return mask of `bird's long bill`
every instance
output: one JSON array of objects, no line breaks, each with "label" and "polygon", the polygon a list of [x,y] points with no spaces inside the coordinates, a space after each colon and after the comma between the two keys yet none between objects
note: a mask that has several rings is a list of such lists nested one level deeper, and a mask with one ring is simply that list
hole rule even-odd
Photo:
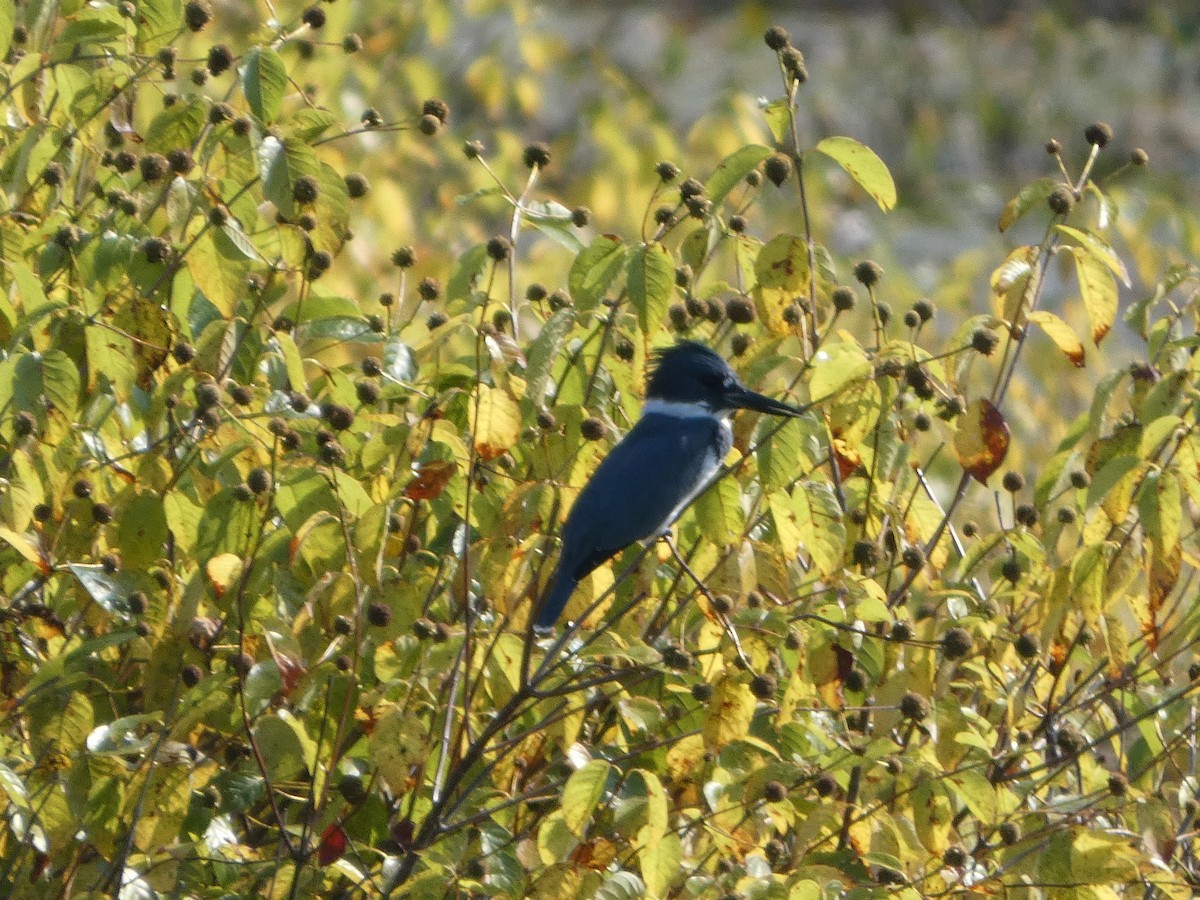
[{"label": "bird's long bill", "polygon": [[737,407],[764,413],[789,417],[799,417],[804,415],[804,409],[776,400],[743,387],[737,394],[729,398]]}]

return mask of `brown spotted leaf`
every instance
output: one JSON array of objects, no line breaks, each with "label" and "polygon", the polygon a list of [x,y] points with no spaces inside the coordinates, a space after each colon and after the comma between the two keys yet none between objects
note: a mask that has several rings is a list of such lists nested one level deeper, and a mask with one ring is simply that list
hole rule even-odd
[{"label": "brown spotted leaf", "polygon": [[510,395],[502,389],[481,384],[476,389],[473,407],[473,426],[475,450],[483,460],[490,461],[502,455],[514,446],[519,439],[521,420],[519,408]]},{"label": "brown spotted leaf", "polygon": [[433,500],[442,494],[457,469],[456,463],[452,461],[434,460],[420,464],[413,478],[404,489],[404,497],[413,500]]},{"label": "brown spotted leaf", "polygon": [[960,418],[954,440],[954,446],[960,465],[973,477],[982,484],[1003,464],[1009,445],[1010,433],[1002,413],[985,397],[970,403]]}]

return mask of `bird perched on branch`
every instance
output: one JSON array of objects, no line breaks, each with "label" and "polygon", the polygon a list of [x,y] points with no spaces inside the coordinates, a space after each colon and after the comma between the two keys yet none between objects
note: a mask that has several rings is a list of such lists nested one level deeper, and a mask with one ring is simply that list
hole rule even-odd
[{"label": "bird perched on branch", "polygon": [[562,531],[562,552],[549,586],[535,609],[534,628],[542,632],[553,627],[581,579],[629,545],[665,535],[675,520],[715,478],[732,444],[731,417],[739,408],[788,417],[802,416],[805,410],[770,398],[746,388],[724,359],[702,343],[684,341],[657,352],[648,383],[643,413],[636,424],[605,458],[579,494]]}]

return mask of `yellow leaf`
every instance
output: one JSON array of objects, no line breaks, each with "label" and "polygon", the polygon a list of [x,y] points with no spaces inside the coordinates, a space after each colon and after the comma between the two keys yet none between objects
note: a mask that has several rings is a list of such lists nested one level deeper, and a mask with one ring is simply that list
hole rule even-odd
[{"label": "yellow leaf", "polygon": [[1118,291],[1116,281],[1106,265],[1087,249],[1080,247],[1070,247],[1074,260],[1082,299],[1092,330],[1092,340],[1097,346],[1111,328],[1115,320],[1118,308]]},{"label": "yellow leaf", "polygon": [[486,461],[495,459],[511,449],[518,442],[520,431],[520,411],[516,403],[505,391],[481,383],[475,390],[473,421],[474,447],[479,456]]},{"label": "yellow leaf", "polygon": [[762,247],[755,261],[756,284],[754,293],[760,315],[772,334],[789,334],[793,328],[784,320],[784,310],[792,304],[794,297],[804,292],[809,279],[807,246],[803,238],[794,235],[782,234],[775,237]]},{"label": "yellow leaf", "polygon": [[897,199],[896,187],[887,166],[871,149],[851,138],[842,136],[831,136],[820,141],[814,149],[834,160],[873,198],[882,211],[889,211],[894,207]]},{"label": "yellow leaf", "polygon": [[1068,358],[1074,366],[1081,368],[1085,366],[1085,351],[1082,343],[1071,326],[1059,317],[1047,311],[1036,310],[1029,313],[1027,318],[1031,322],[1040,326],[1056,345]]},{"label": "yellow leaf", "polygon": [[747,735],[755,706],[755,698],[747,686],[739,681],[736,674],[725,674],[717,684],[707,710],[703,731],[706,747],[717,750]]}]

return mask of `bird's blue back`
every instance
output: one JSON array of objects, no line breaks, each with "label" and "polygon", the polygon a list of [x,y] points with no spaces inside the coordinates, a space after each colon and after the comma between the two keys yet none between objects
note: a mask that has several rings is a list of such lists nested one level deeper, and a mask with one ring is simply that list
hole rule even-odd
[{"label": "bird's blue back", "polygon": [[539,609],[535,625],[546,629],[554,625],[579,581],[627,545],[662,534],[711,479],[731,447],[732,439],[728,424],[709,414],[683,417],[648,411],[602,462],[578,496],[562,532],[563,551],[548,592]]}]

